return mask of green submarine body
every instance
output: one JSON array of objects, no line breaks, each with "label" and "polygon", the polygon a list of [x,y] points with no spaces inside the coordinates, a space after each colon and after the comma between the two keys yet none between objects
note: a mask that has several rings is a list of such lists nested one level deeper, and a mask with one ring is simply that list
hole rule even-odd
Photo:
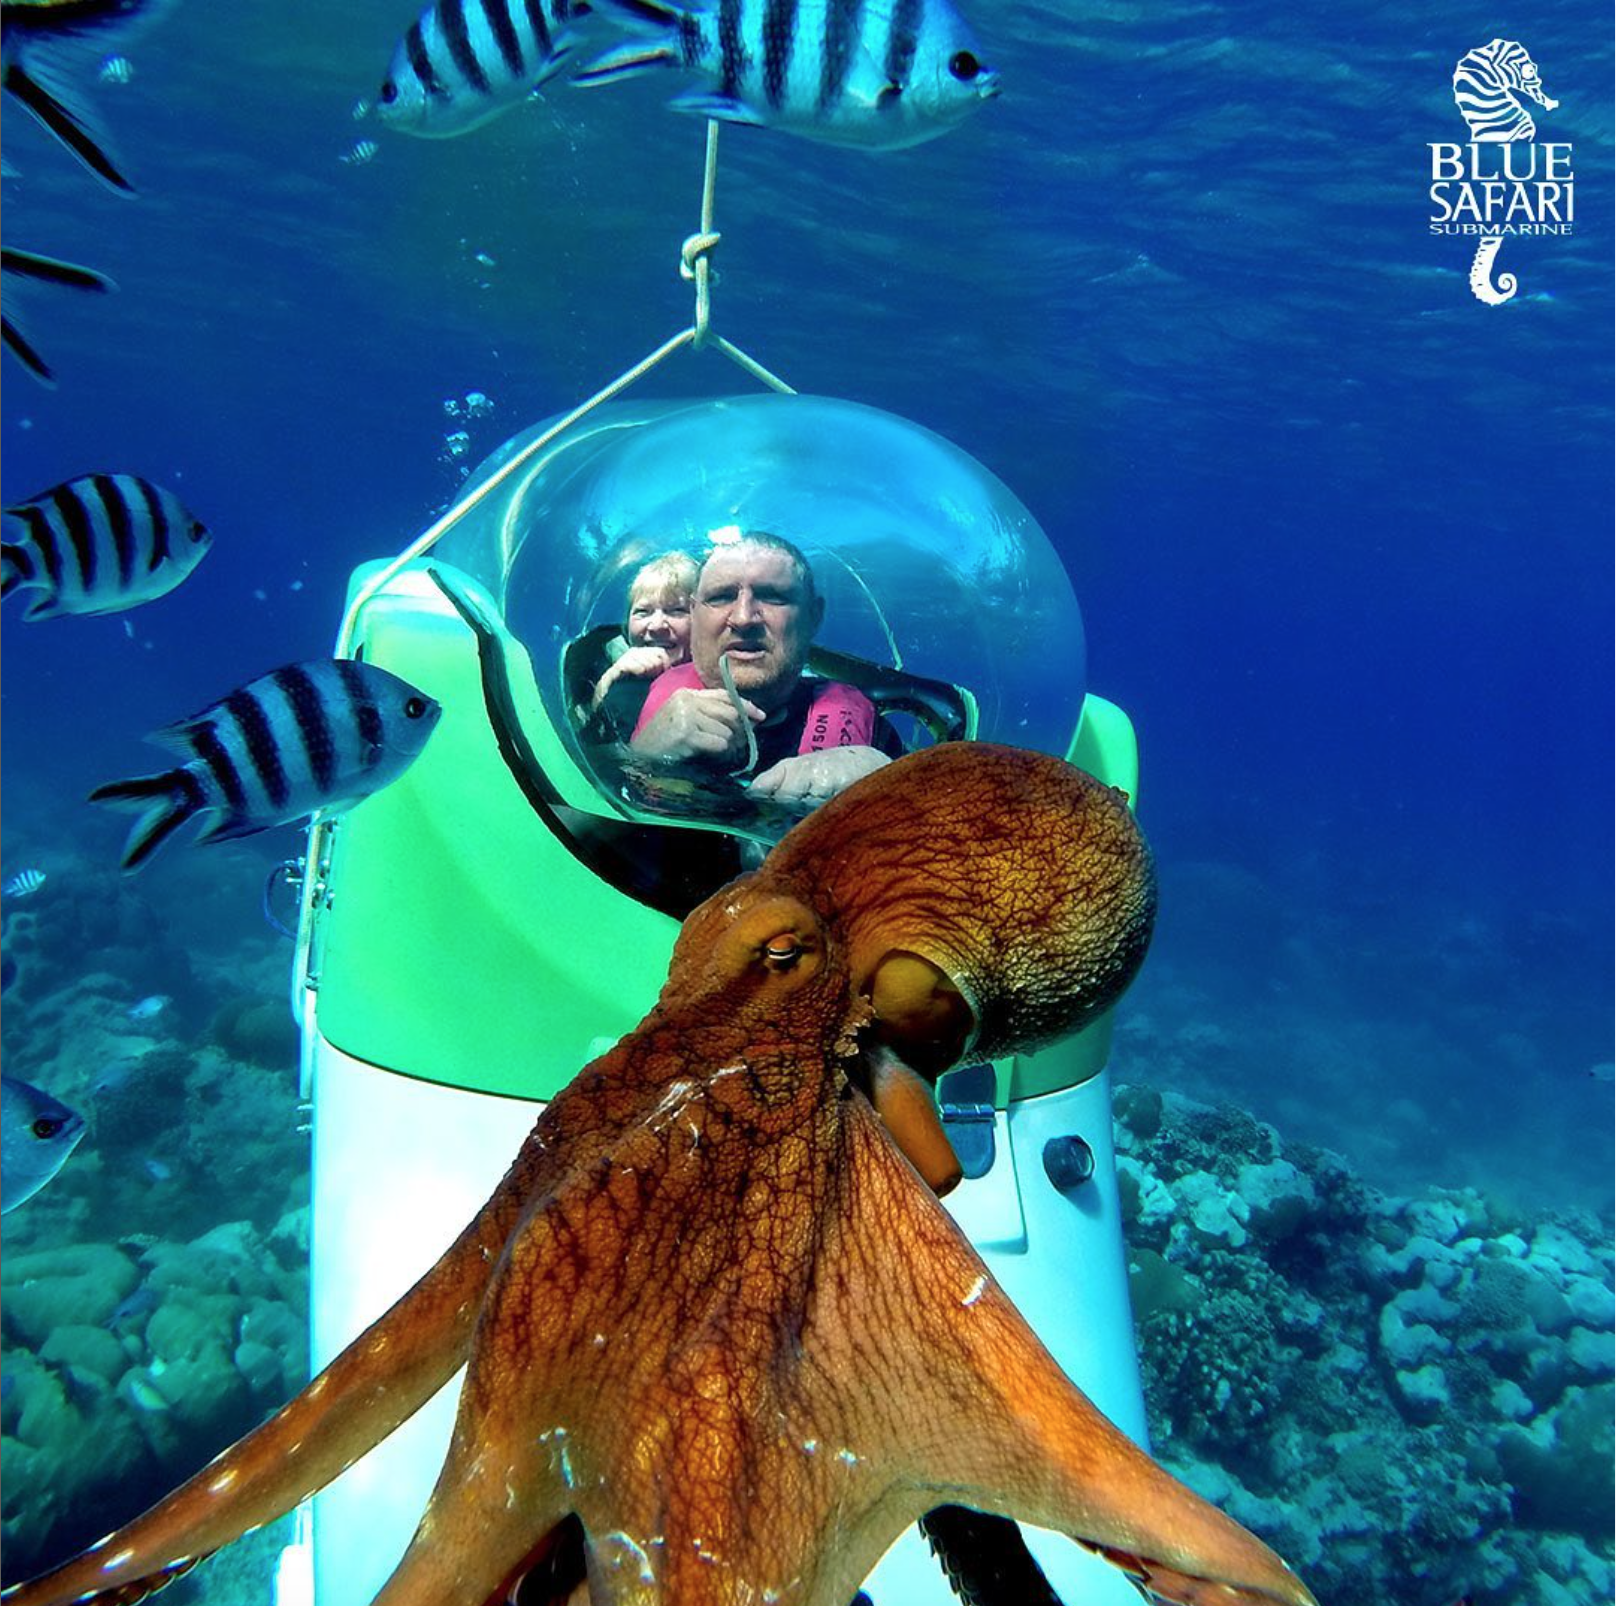
[{"label": "green submarine body", "polygon": [[[508,441],[467,483],[467,494],[508,472],[425,556],[357,571],[340,648],[406,678],[443,704],[440,727],[406,775],[350,814],[312,829],[292,991],[313,1115],[312,1360],[322,1366],[427,1269],[493,1189],[545,1101],[646,1013],[659,992],[682,915],[776,839],[796,816],[748,798],[741,783],[655,785],[579,738],[584,667],[622,621],[628,583],[644,561],[672,549],[703,553],[716,531],[766,529],[805,551],[828,609],[809,670],[859,685],[913,745],[977,737],[1057,754],[1137,799],[1137,748],[1126,714],[1086,690],[1084,628],[1069,578],[1036,519],[992,473],[935,433],[847,400],[766,394],[714,400],[602,406],[508,471],[543,428]],[[1108,1016],[1045,1052],[951,1071],[937,1088],[945,1125],[967,1174],[945,1203],[1064,1369],[1127,1434],[1146,1441],[1111,1138]],[[458,1381],[315,1500],[280,1562],[281,1606],[361,1606],[375,1595],[414,1531],[447,1445]],[[1063,1538],[1028,1530],[1028,1542],[1065,1598],[1119,1606],[1138,1598],[1125,1578]],[[955,1597],[914,1531],[890,1550],[865,1587],[875,1606],[941,1606]]]}]

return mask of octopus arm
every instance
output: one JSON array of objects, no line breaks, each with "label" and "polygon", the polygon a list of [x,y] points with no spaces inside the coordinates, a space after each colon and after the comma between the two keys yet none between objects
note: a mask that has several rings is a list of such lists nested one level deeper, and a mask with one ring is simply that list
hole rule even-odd
[{"label": "octopus arm", "polygon": [[536,1129],[492,1199],[427,1273],[286,1405],[141,1516],[55,1569],[3,1592],[4,1606],[129,1606],[167,1585],[205,1556],[281,1516],[337,1477],[418,1410],[465,1362],[479,1307],[506,1238],[545,1159]]},{"label": "octopus arm", "polygon": [[[881,1318],[863,1331],[881,1350],[863,1362],[901,1405],[884,1418],[862,1424],[871,1455],[926,1492],[926,1505],[949,1503],[1034,1523],[1063,1533],[1101,1555],[1162,1599],[1193,1606],[1215,1599],[1227,1606],[1313,1606],[1313,1598],[1284,1562],[1247,1531],[1173,1478],[1100,1413],[1067,1378],[941,1207],[914,1184],[877,1122],[854,1106],[849,1123],[857,1155],[845,1251],[838,1256],[834,1302],[848,1309],[879,1308]],[[903,1255],[872,1255],[871,1245],[902,1243]],[[899,1279],[909,1284],[906,1296],[893,1297]]]},{"label": "octopus arm", "polygon": [[890,1049],[878,1044],[867,1053],[871,1086],[871,1100],[900,1150],[920,1174],[923,1181],[939,1196],[949,1193],[962,1179],[962,1168],[942,1122],[931,1084]]}]

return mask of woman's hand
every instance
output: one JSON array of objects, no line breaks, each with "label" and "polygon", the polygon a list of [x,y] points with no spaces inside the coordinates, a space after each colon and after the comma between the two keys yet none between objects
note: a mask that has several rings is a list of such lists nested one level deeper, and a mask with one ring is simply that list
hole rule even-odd
[{"label": "woman's hand", "polygon": [[655,677],[672,666],[671,654],[666,648],[645,645],[628,648],[607,669],[596,684],[592,697],[591,707],[598,707],[613,684],[624,676],[639,678]]}]

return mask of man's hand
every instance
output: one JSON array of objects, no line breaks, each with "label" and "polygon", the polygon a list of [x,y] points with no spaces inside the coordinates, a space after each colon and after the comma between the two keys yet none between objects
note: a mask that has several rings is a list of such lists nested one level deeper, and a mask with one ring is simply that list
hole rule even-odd
[{"label": "man's hand", "polygon": [[[725,690],[683,688],[672,693],[647,726],[630,740],[632,750],[648,757],[674,761],[690,758],[720,758],[734,754],[738,761],[746,751],[742,716]],[[764,719],[764,711],[743,697],[741,704],[745,718],[756,724]]]},{"label": "man's hand", "polygon": [[814,806],[836,795],[862,777],[891,762],[889,757],[872,746],[849,746],[794,756],[780,761],[753,779],[749,788],[753,795],[770,797],[781,803]]}]

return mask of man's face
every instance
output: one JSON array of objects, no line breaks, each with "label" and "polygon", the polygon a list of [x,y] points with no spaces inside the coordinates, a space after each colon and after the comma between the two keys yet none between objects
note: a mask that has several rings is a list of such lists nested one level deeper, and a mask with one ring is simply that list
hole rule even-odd
[{"label": "man's face", "polygon": [[804,585],[788,553],[743,542],[716,552],[703,565],[697,586],[692,637],[692,657],[704,686],[722,686],[719,657],[726,654],[737,690],[768,712],[786,703],[804,667],[822,609],[808,603]]}]

